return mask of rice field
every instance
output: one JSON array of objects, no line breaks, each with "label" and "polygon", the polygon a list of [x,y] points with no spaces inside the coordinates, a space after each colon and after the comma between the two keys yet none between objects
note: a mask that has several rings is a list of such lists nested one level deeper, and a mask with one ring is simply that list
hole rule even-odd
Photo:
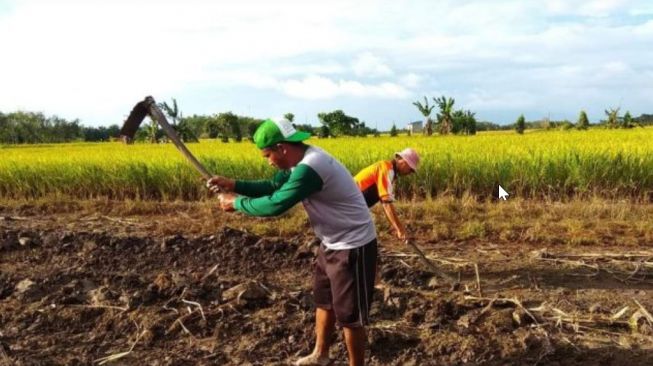
[{"label": "rice field", "polygon": [[[313,138],[307,142],[322,147],[343,162],[352,173],[378,160],[391,158],[394,152],[407,147],[414,147],[422,155],[422,169],[416,174],[398,182],[398,194],[405,198],[468,194],[482,198],[496,194],[497,184],[501,184],[513,196],[550,199],[592,196],[653,200],[653,128],[638,128],[629,130],[549,131],[532,131],[520,136],[513,132],[487,132],[472,136],[416,136],[321,139]],[[82,143],[47,145],[0,146],[0,199],[29,199],[55,196],[83,198],[193,200],[205,198],[207,193],[199,176],[172,144],[143,144],[127,145],[113,143]],[[252,143],[246,141],[239,143],[205,140],[188,146],[211,172],[226,176],[247,179],[262,179],[274,173]]]}]

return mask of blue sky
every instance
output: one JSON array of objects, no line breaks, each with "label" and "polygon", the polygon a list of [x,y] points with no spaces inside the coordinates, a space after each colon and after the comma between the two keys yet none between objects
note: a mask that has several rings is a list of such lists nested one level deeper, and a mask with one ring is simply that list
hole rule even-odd
[{"label": "blue sky", "polygon": [[10,1],[0,0],[0,44],[4,45],[0,63],[0,111],[28,110],[81,119],[85,125],[120,124],[135,102],[150,94],[161,101],[176,97],[184,115],[216,113],[226,111],[262,118],[293,112],[299,122],[317,123],[316,113],[339,109],[382,129],[423,118],[411,103],[425,96],[454,96],[457,107],[476,111],[478,119],[511,124],[522,112],[529,121],[542,118],[575,120],[581,108],[587,110],[592,121],[602,118],[604,109],[619,106],[635,115],[653,111],[653,2],[620,0],[482,1],[250,1],[94,1]]}]

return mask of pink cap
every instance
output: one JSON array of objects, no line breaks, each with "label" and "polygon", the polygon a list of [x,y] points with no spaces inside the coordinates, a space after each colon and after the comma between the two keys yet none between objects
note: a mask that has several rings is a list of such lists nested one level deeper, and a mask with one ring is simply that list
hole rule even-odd
[{"label": "pink cap", "polygon": [[400,152],[395,153],[399,156],[404,160],[405,160],[410,167],[413,171],[417,171],[420,162],[420,158],[418,154],[414,149],[410,148],[407,148]]}]

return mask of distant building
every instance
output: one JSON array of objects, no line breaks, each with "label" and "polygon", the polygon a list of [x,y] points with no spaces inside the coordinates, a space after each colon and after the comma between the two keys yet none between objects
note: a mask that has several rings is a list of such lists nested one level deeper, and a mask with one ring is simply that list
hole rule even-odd
[{"label": "distant building", "polygon": [[408,131],[412,134],[418,133],[422,133],[423,129],[423,122],[421,121],[417,121],[413,122],[409,122],[406,127]]}]

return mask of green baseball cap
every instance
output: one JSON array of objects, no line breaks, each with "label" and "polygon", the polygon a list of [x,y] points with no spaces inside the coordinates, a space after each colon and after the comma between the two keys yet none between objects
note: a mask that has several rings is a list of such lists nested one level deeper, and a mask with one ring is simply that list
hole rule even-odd
[{"label": "green baseball cap", "polygon": [[258,127],[254,134],[253,139],[258,149],[263,149],[269,147],[281,142],[300,142],[306,140],[311,136],[310,133],[296,130],[290,121],[282,118],[280,119],[267,119]]}]

